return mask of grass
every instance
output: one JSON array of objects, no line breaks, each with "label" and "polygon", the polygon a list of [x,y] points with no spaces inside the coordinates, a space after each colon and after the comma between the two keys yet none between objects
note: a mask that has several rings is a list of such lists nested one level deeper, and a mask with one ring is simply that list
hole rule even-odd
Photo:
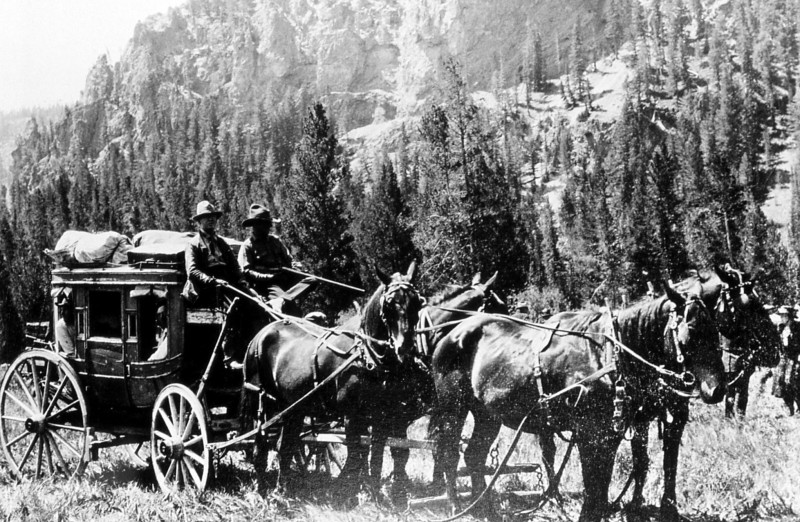
[{"label": "grass", "polygon": [[[343,498],[339,485],[328,477],[312,475],[296,498],[273,493],[265,498],[257,494],[254,471],[240,453],[232,453],[219,460],[216,483],[203,495],[181,492],[167,495],[158,490],[150,471],[135,467],[121,449],[102,450],[98,461],[91,463],[84,478],[74,481],[49,481],[15,480],[4,465],[0,465],[0,513],[4,520],[48,521],[97,520],[175,521],[304,520],[342,522],[405,522],[441,518],[447,514],[443,503],[438,503],[403,514],[362,495],[353,499]],[[692,418],[682,442],[677,492],[679,508],[688,521],[701,522],[771,520],[797,520],[800,516],[800,418],[786,416],[781,402],[764,392],[757,373],[752,382],[749,415],[745,420],[725,420],[722,406],[692,405]],[[580,510],[582,486],[577,454],[572,455],[561,485],[566,497],[562,507],[550,503],[531,520],[575,520]],[[523,490],[542,491],[536,474],[504,476],[496,486],[501,507],[521,510],[534,504],[538,497],[521,498],[507,492]],[[657,507],[663,485],[660,443],[654,426],[650,438],[652,464],[645,490],[647,503]],[[412,496],[423,496],[431,475],[432,462],[429,453],[413,451],[408,468],[412,481]],[[630,446],[624,442],[617,457],[611,496],[615,497],[627,478],[630,467]],[[539,462],[540,452],[533,439],[523,435],[512,462]],[[410,437],[424,439],[426,427],[424,419],[411,427]],[[504,429],[499,440],[500,458],[508,445],[512,432]],[[558,463],[567,445],[559,441]],[[384,474],[390,471],[391,461],[388,455]],[[648,510],[656,521],[658,512],[655,507]],[[623,520],[618,513],[609,520]]]}]

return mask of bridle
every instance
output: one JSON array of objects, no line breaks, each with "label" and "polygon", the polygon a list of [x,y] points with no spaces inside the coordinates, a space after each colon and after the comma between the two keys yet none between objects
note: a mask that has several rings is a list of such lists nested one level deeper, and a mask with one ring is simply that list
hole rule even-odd
[{"label": "bridle", "polygon": [[[380,318],[389,335],[388,344],[396,353],[401,347],[397,347],[396,338],[393,330],[390,326],[386,308],[395,302],[397,294],[403,292],[408,295],[409,301],[408,309],[410,310],[416,307],[417,315],[424,305],[424,299],[420,297],[416,289],[413,284],[407,281],[394,281],[389,283],[380,298],[379,305],[379,312]],[[413,340],[413,331],[415,327],[414,321],[409,321],[410,326],[408,334],[408,338]],[[372,348],[371,354],[379,363],[386,355],[379,356]]]},{"label": "bridle", "polygon": [[710,324],[715,324],[712,315],[698,294],[689,293],[681,306],[683,313],[679,313],[678,306],[672,308],[665,332],[664,338],[668,340],[675,354],[675,360],[680,366],[682,370],[678,375],[678,379],[683,389],[679,389],[665,381],[661,380],[662,385],[681,396],[690,396],[683,390],[693,387],[696,382],[696,376],[687,368],[685,351],[686,339],[695,328],[689,324],[689,310],[691,305],[697,305],[708,317]]}]

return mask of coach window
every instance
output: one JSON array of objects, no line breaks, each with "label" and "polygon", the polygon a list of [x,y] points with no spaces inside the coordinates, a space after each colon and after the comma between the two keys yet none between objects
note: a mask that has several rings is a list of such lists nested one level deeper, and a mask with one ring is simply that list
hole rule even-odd
[{"label": "coach window", "polygon": [[91,290],[89,293],[89,335],[93,337],[122,338],[122,326],[121,307],[122,295],[120,291],[98,290]]}]

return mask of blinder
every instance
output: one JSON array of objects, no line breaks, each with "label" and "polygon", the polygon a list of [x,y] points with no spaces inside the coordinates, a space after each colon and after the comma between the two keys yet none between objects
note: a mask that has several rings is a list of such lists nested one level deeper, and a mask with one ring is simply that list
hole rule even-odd
[{"label": "blinder", "polygon": [[393,281],[387,285],[385,290],[380,299],[380,318],[388,332],[389,338],[389,344],[396,352],[401,348],[396,346],[396,341],[395,334],[389,323],[389,317],[392,312],[387,311],[389,307],[394,307],[398,298],[399,294],[403,293],[407,294],[409,301],[407,305],[407,309],[413,311],[413,317],[409,317],[406,326],[412,330],[406,333],[413,343],[413,331],[418,320],[419,311],[425,305],[425,301],[423,297],[419,296],[414,285],[407,281]]}]

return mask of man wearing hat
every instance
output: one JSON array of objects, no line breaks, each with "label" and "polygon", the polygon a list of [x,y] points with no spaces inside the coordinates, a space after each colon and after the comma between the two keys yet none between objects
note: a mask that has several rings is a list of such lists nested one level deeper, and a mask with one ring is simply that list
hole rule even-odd
[{"label": "man wearing hat", "polygon": [[242,222],[242,226],[251,228],[251,235],[243,244],[239,254],[239,263],[246,279],[259,295],[269,300],[274,307],[292,314],[300,314],[299,309],[295,303],[296,299],[311,290],[315,283],[313,279],[300,276],[280,269],[284,267],[291,268],[293,263],[291,254],[280,238],[270,233],[274,222],[268,209],[258,203],[250,206],[247,219]]},{"label": "man wearing hat", "polygon": [[55,302],[58,310],[59,316],[55,326],[55,337],[57,349],[66,356],[75,356],[75,347],[76,329],[73,303],[70,295],[62,289],[57,295]]},{"label": "man wearing hat", "polygon": [[[183,292],[184,297],[191,306],[215,306],[216,289],[222,281],[249,292],[249,288],[234,254],[227,242],[216,234],[217,222],[222,213],[216,210],[213,204],[205,200],[198,203],[196,214],[192,218],[198,225],[198,234],[188,242],[185,251],[186,272],[188,277]],[[230,351],[237,342],[229,341],[224,345],[226,365],[235,369],[241,366],[234,361],[234,356]],[[224,305],[229,304],[231,296],[223,292]]]}]

